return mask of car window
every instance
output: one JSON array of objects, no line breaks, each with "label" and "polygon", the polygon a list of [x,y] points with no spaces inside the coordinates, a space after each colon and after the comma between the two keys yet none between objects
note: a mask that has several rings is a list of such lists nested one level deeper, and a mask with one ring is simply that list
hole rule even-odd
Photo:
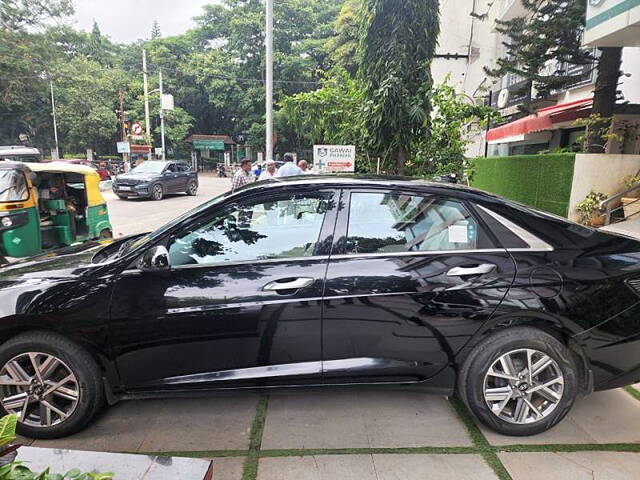
[{"label": "car window", "polygon": [[176,172],[177,170],[176,165],[174,164],[170,164],[166,167],[165,172]]},{"label": "car window", "polygon": [[365,193],[353,192],[351,198],[348,228],[348,253],[380,253],[460,250],[492,247],[484,232],[479,230],[478,224],[461,202],[434,197],[394,193]]},{"label": "car window", "polygon": [[190,168],[191,167],[185,164],[177,164],[177,170],[180,172],[185,172],[189,171]]},{"label": "car window", "polygon": [[315,251],[325,214],[331,203],[332,193],[320,193],[316,194],[288,196],[232,205],[222,209],[214,217],[198,227],[181,233],[169,245],[171,265],[210,264],[230,262],[313,256]]}]

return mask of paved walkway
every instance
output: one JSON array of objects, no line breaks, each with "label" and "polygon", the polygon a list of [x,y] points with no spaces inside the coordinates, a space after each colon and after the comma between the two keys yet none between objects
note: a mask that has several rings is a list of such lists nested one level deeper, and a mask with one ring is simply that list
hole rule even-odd
[{"label": "paved walkway", "polygon": [[105,410],[87,430],[66,439],[33,442],[34,446],[71,449],[166,454],[214,459],[215,480],[316,480],[411,480],[415,479],[444,480],[541,480],[593,479],[620,480],[635,479],[640,468],[640,384],[633,389],[600,392],[580,400],[566,419],[549,432],[533,437],[504,437],[477,426],[457,400],[422,393],[409,387],[369,387],[286,390],[267,392],[220,393],[197,399],[152,400],[124,402]]}]

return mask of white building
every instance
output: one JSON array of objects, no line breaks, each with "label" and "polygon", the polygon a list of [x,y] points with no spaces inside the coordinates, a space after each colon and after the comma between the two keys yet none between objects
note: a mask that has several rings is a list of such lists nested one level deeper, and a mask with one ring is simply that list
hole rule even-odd
[{"label": "white building", "polygon": [[[468,156],[497,155],[508,155],[530,153],[572,146],[584,130],[574,125],[575,119],[590,115],[595,75],[593,69],[583,68],[583,78],[575,85],[548,98],[533,115],[525,115],[518,107],[536,94],[529,85],[513,74],[497,80],[486,75],[484,66],[494,67],[496,59],[502,57],[505,51],[502,35],[495,30],[495,19],[507,20],[526,13],[520,0],[449,0],[441,2],[441,30],[439,41],[438,54],[457,54],[465,57],[456,59],[436,58],[432,67],[435,83],[442,82],[448,74],[461,91],[476,99],[491,98],[492,105],[499,109],[506,120],[505,124],[493,126],[488,132],[474,132],[474,142],[468,150]],[[591,46],[624,46],[622,69],[624,74],[620,80],[620,89],[628,105],[619,105],[615,119],[618,127],[640,118],[640,49],[632,45],[640,45],[640,5],[611,18],[612,13],[621,10],[615,4],[630,5],[626,0],[591,0],[587,20],[596,17],[598,23],[591,33],[587,28],[584,39],[592,38]],[[640,141],[636,138],[622,147],[616,144],[609,145],[617,153],[640,153]],[[566,66],[579,74],[581,68]]]}]

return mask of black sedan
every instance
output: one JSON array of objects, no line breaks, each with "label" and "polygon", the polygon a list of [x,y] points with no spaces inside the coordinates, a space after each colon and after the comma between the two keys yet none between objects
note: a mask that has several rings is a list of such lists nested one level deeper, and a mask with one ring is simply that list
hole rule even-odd
[{"label": "black sedan", "polygon": [[586,228],[479,191],[450,185],[396,179],[317,176],[256,183],[214,199],[153,233],[100,244],[77,246],[0,268],[0,404],[4,412],[18,414],[20,434],[46,439],[69,434],[85,426],[104,404],[126,399],[215,389],[348,384],[412,384],[443,394],[457,392],[477,418],[496,431],[510,435],[530,435],[549,429],[566,415],[578,395],[628,384],[640,380],[640,242]]},{"label": "black sedan", "polygon": [[150,198],[154,200],[161,200],[167,193],[179,193],[183,192],[194,197],[197,193],[198,187],[198,178],[197,173],[189,164],[171,161],[146,161],[127,173],[118,175],[112,183],[112,188],[115,194],[121,199],[132,198]]}]

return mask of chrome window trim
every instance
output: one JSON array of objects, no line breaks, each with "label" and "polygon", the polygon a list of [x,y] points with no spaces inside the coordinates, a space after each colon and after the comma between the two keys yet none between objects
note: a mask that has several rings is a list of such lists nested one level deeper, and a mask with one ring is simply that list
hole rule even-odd
[{"label": "chrome window trim", "polygon": [[482,205],[475,205],[480,209],[492,217],[500,223],[528,245],[529,245],[529,248],[525,248],[507,249],[511,251],[529,251],[533,250],[540,251],[552,251],[554,250],[553,246],[542,240],[525,229]]}]

